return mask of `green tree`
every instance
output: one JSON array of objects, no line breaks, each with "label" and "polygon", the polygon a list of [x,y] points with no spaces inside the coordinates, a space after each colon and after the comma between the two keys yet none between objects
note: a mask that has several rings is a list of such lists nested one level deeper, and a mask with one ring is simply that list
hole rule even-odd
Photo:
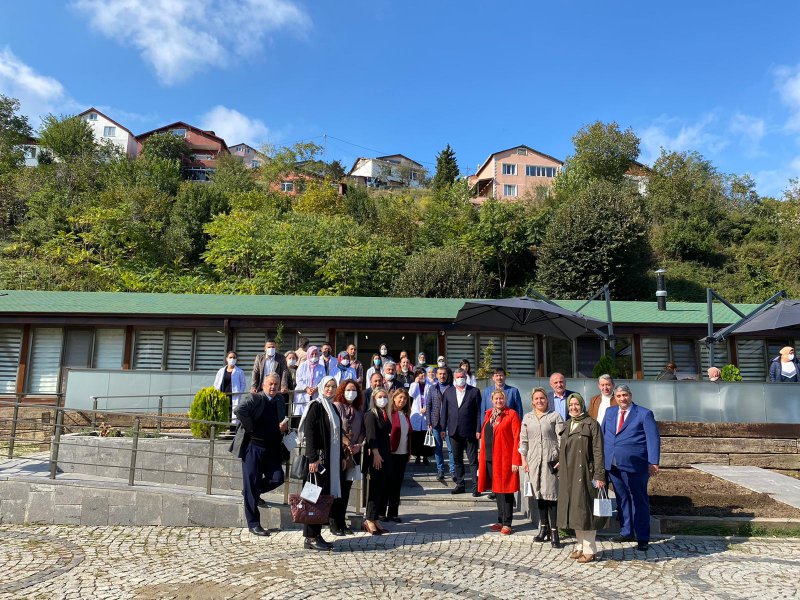
[{"label": "green tree", "polygon": [[191,152],[189,145],[184,137],[176,135],[171,132],[164,132],[151,135],[144,142],[142,148],[142,156],[150,158],[158,158],[171,161],[176,161],[180,164],[182,160],[190,156]]},{"label": "green tree", "polygon": [[63,116],[59,117],[49,114],[43,118],[39,136],[40,146],[50,151],[57,157],[63,160],[68,161],[83,157],[95,157],[100,149],[95,140],[92,129],[88,122],[76,116]]},{"label": "green tree", "polygon": [[437,190],[453,184],[459,176],[459,170],[456,158],[455,152],[448,144],[443,150],[438,153],[436,165],[436,172],[433,178],[432,183],[433,189]]},{"label": "green tree", "polygon": [[549,295],[556,298],[583,298],[596,291],[605,283],[610,283],[615,299],[639,299],[646,286],[644,278],[649,265],[651,252],[648,244],[646,211],[639,196],[630,186],[603,181],[594,181],[572,199],[561,206],[548,228],[540,250],[537,278],[539,286]]},{"label": "green tree", "polygon": [[24,151],[21,145],[25,143],[31,138],[33,133],[26,116],[19,114],[20,104],[17,99],[0,94],[0,176],[24,164]]},{"label": "green tree", "polygon": [[225,194],[214,185],[205,185],[192,182],[184,182],[181,187],[177,196],[172,204],[169,217],[169,224],[166,230],[165,242],[178,263],[186,266],[195,264],[205,249],[207,237],[204,231],[205,225],[211,221],[214,215],[229,211],[229,203]]},{"label": "green tree", "polygon": [[404,263],[401,275],[394,280],[391,295],[397,297],[461,298],[486,298],[490,290],[490,280],[479,259],[472,254],[469,249],[455,246],[426,249],[409,257]]},{"label": "green tree", "polygon": [[218,157],[215,171],[211,176],[212,186],[221,193],[227,194],[252,191],[256,188],[255,175],[255,171],[247,166],[239,157],[224,153]]},{"label": "green tree", "polygon": [[626,172],[639,155],[640,140],[630,128],[623,131],[616,122],[607,124],[597,121],[581,128],[573,138],[575,153],[567,158],[562,170],[557,176],[554,182],[554,193],[570,195],[577,192],[595,180],[621,182]]},{"label": "green tree", "polygon": [[480,253],[486,257],[487,266],[492,273],[502,295],[511,278],[515,274],[517,265],[526,260],[530,263],[531,232],[526,215],[526,206],[520,202],[508,202],[489,199],[481,205],[477,225],[473,230],[480,244]]}]

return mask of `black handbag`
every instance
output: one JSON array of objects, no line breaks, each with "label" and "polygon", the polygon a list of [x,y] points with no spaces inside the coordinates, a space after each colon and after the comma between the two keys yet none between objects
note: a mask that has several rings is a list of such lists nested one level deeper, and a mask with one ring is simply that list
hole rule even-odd
[{"label": "black handbag", "polygon": [[297,454],[292,461],[289,472],[289,478],[297,480],[304,480],[307,478],[309,471],[309,462],[301,446],[297,450]]}]

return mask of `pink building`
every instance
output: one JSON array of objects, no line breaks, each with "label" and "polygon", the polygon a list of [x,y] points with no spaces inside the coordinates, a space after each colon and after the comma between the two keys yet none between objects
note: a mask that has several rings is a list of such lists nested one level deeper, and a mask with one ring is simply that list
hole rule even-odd
[{"label": "pink building", "polygon": [[564,163],[560,160],[524,145],[521,145],[491,154],[475,174],[467,177],[473,196],[480,202],[491,197],[501,200],[521,197],[527,192],[533,193],[537,187],[550,187],[556,175],[561,169]]}]

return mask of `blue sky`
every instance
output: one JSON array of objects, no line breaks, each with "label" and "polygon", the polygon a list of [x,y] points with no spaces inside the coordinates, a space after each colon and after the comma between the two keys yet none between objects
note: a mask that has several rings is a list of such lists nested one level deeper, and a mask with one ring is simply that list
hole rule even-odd
[{"label": "blue sky", "polygon": [[318,1],[288,0],[28,0],[4,3],[0,31],[0,93],[18,97],[34,123],[46,112],[76,113],[93,104],[137,134],[179,119],[215,131],[232,144],[242,141],[282,145],[310,139],[325,144],[327,159],[339,159],[349,166],[356,157],[401,152],[433,168],[436,153],[449,142],[456,151],[461,171],[469,174],[492,152],[522,143],[562,159],[572,151],[571,137],[583,125],[598,119],[632,127],[642,140],[642,161],[652,163],[661,148],[699,151],[722,171],[753,174],[761,194],[779,195],[792,177],[800,177],[800,2],[780,0],[761,5],[736,0],[668,3],[583,0],[544,3],[531,0],[498,2],[387,0]]}]

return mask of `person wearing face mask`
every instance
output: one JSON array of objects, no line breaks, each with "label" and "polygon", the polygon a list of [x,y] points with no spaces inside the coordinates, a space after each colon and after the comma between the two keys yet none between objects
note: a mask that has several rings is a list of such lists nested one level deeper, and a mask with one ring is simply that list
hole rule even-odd
[{"label": "person wearing face mask", "polygon": [[378,522],[381,512],[384,508],[386,501],[388,462],[390,455],[390,438],[392,426],[389,404],[389,395],[386,390],[378,388],[373,390],[372,406],[369,411],[365,414],[364,423],[366,434],[365,443],[369,453],[365,460],[368,467],[367,502],[363,529],[374,536],[385,532]]},{"label": "person wearing face mask", "polygon": [[280,382],[280,389],[281,393],[285,393],[289,390],[288,383],[288,376],[286,360],[283,354],[277,352],[276,340],[270,337],[266,342],[264,348],[264,352],[257,355],[254,362],[251,377],[251,393],[255,393],[260,390],[262,380],[267,374],[274,373],[278,375]]},{"label": "person wearing face mask", "polygon": [[425,370],[421,367],[414,370],[415,380],[411,385],[409,389],[409,395],[411,399],[411,406],[410,421],[412,429],[411,438],[411,454],[416,457],[415,463],[419,465],[423,460],[425,465],[429,464],[428,458],[432,453],[432,448],[424,445],[424,441],[428,428],[427,423],[425,399],[425,393],[428,385],[425,374]]},{"label": "person wearing face mask", "polygon": [[317,346],[310,346],[307,351],[307,359],[301,363],[297,370],[297,381],[293,407],[293,416],[298,417],[302,416],[307,405],[318,397],[318,387],[320,382],[325,375],[324,369],[320,363],[319,350]]},{"label": "person wearing face mask", "polygon": [[385,389],[383,386],[383,375],[379,372],[374,372],[371,377],[370,383],[370,387],[368,387],[364,393],[364,411],[368,410],[372,407],[371,398],[374,392],[379,389]]},{"label": "person wearing face mask", "polygon": [[374,354],[371,361],[371,365],[368,369],[366,375],[366,386],[368,390],[370,388],[374,373],[382,374],[382,366],[383,362],[379,354]]},{"label": "person wearing face mask", "polygon": [[237,353],[231,350],[226,355],[226,365],[219,369],[215,377],[214,388],[225,393],[230,395],[231,401],[231,414],[232,430],[235,430],[238,420],[235,415],[235,409],[239,404],[244,393],[246,393],[246,378],[243,370],[236,365],[237,361]]},{"label": "person wearing face mask", "polygon": [[357,375],[354,369],[350,365],[350,359],[349,354],[345,351],[339,352],[339,354],[337,359],[335,371],[333,375],[337,382],[340,383],[346,380],[357,380]]},{"label": "person wearing face mask", "polygon": [[471,386],[475,387],[477,384],[477,380],[475,376],[471,370],[471,365],[468,359],[462,359],[459,364],[459,368],[464,371],[466,379],[466,383]]},{"label": "person wearing face mask", "polygon": [[347,347],[347,351],[350,361],[350,365],[355,371],[357,375],[357,381],[362,388],[365,382],[365,371],[362,364],[357,357],[357,350],[355,345],[351,343]]},{"label": "person wearing face mask", "polygon": [[383,370],[384,388],[389,392],[398,389],[403,388],[403,384],[397,380],[396,376],[397,366],[394,362],[389,361],[383,363],[382,372]]},{"label": "person wearing face mask", "polygon": [[388,345],[384,344],[380,344],[378,353],[380,357],[383,362],[394,362],[394,360],[389,353]]},{"label": "person wearing face mask", "polygon": [[299,359],[295,351],[292,350],[286,353],[287,368],[288,372],[287,377],[287,385],[289,390],[294,390],[296,387],[296,374],[299,363]]},{"label": "person wearing face mask", "polygon": [[416,367],[424,369],[428,367],[425,353],[421,352],[418,354]]},{"label": "person wearing face mask", "polygon": [[452,481],[456,482],[454,455],[452,449],[451,441],[447,434],[447,424],[444,418],[443,410],[445,393],[450,387],[449,381],[453,378],[448,367],[437,367],[436,372],[437,383],[426,388],[426,405],[425,405],[428,427],[433,433],[435,442],[434,453],[437,469],[437,481],[445,484],[444,469],[444,454],[443,447],[446,441],[449,458],[449,470]]},{"label": "person wearing face mask", "polygon": [[[322,493],[332,495],[334,499],[340,498],[342,493],[342,472],[345,460],[342,451],[342,421],[334,405],[334,401],[338,387],[333,377],[324,376],[319,383],[319,396],[309,404],[303,416],[300,428],[305,442],[305,455],[308,460],[309,478],[322,488]],[[304,549],[329,550],[334,546],[322,538],[321,531],[322,525],[304,525]],[[309,347],[308,359],[310,363],[312,354]]]},{"label": "person wearing face mask", "polygon": [[360,387],[357,382],[350,378],[341,382],[337,390],[334,400],[334,405],[340,416],[342,424],[342,454],[345,462],[341,480],[342,482],[341,497],[335,500],[332,507],[329,524],[331,533],[338,536],[354,533],[346,524],[346,511],[352,486],[354,482],[352,477],[355,466],[361,464],[361,451],[366,435],[364,426],[363,397]]},{"label": "person wearing face mask", "polygon": [[445,357],[441,355],[437,357],[437,368],[446,368],[447,366],[446,359]]},{"label": "person wearing face mask", "polygon": [[787,346],[781,349],[778,356],[771,361],[769,371],[769,381],[773,383],[787,383],[791,382],[796,383],[800,381],[800,362],[796,357],[794,348]]},{"label": "person wearing face mask", "polygon": [[456,486],[451,493],[456,494],[465,493],[465,482],[464,453],[466,453],[470,466],[472,481],[473,497],[479,497],[477,473],[478,469],[478,445],[481,435],[482,416],[481,411],[481,397],[479,391],[474,387],[467,384],[466,374],[461,368],[454,372],[454,386],[449,388],[445,391],[442,409],[442,418],[446,426],[447,433],[450,438],[455,465]]},{"label": "person wearing face mask", "polygon": [[591,398],[588,411],[589,415],[599,423],[602,424],[606,410],[612,406],[616,406],[616,401],[613,395],[614,383],[613,378],[608,374],[604,374],[599,377],[598,382],[599,394]]},{"label": "person wearing face mask", "polygon": [[337,366],[338,362],[337,358],[332,355],[332,348],[329,342],[325,342],[321,347],[321,356],[320,363],[325,370],[325,375],[335,377],[337,370]]},{"label": "person wearing face mask", "polygon": [[411,385],[414,381],[415,377],[410,361],[407,357],[400,358],[399,371],[396,375],[396,379],[397,383],[408,391]]}]

